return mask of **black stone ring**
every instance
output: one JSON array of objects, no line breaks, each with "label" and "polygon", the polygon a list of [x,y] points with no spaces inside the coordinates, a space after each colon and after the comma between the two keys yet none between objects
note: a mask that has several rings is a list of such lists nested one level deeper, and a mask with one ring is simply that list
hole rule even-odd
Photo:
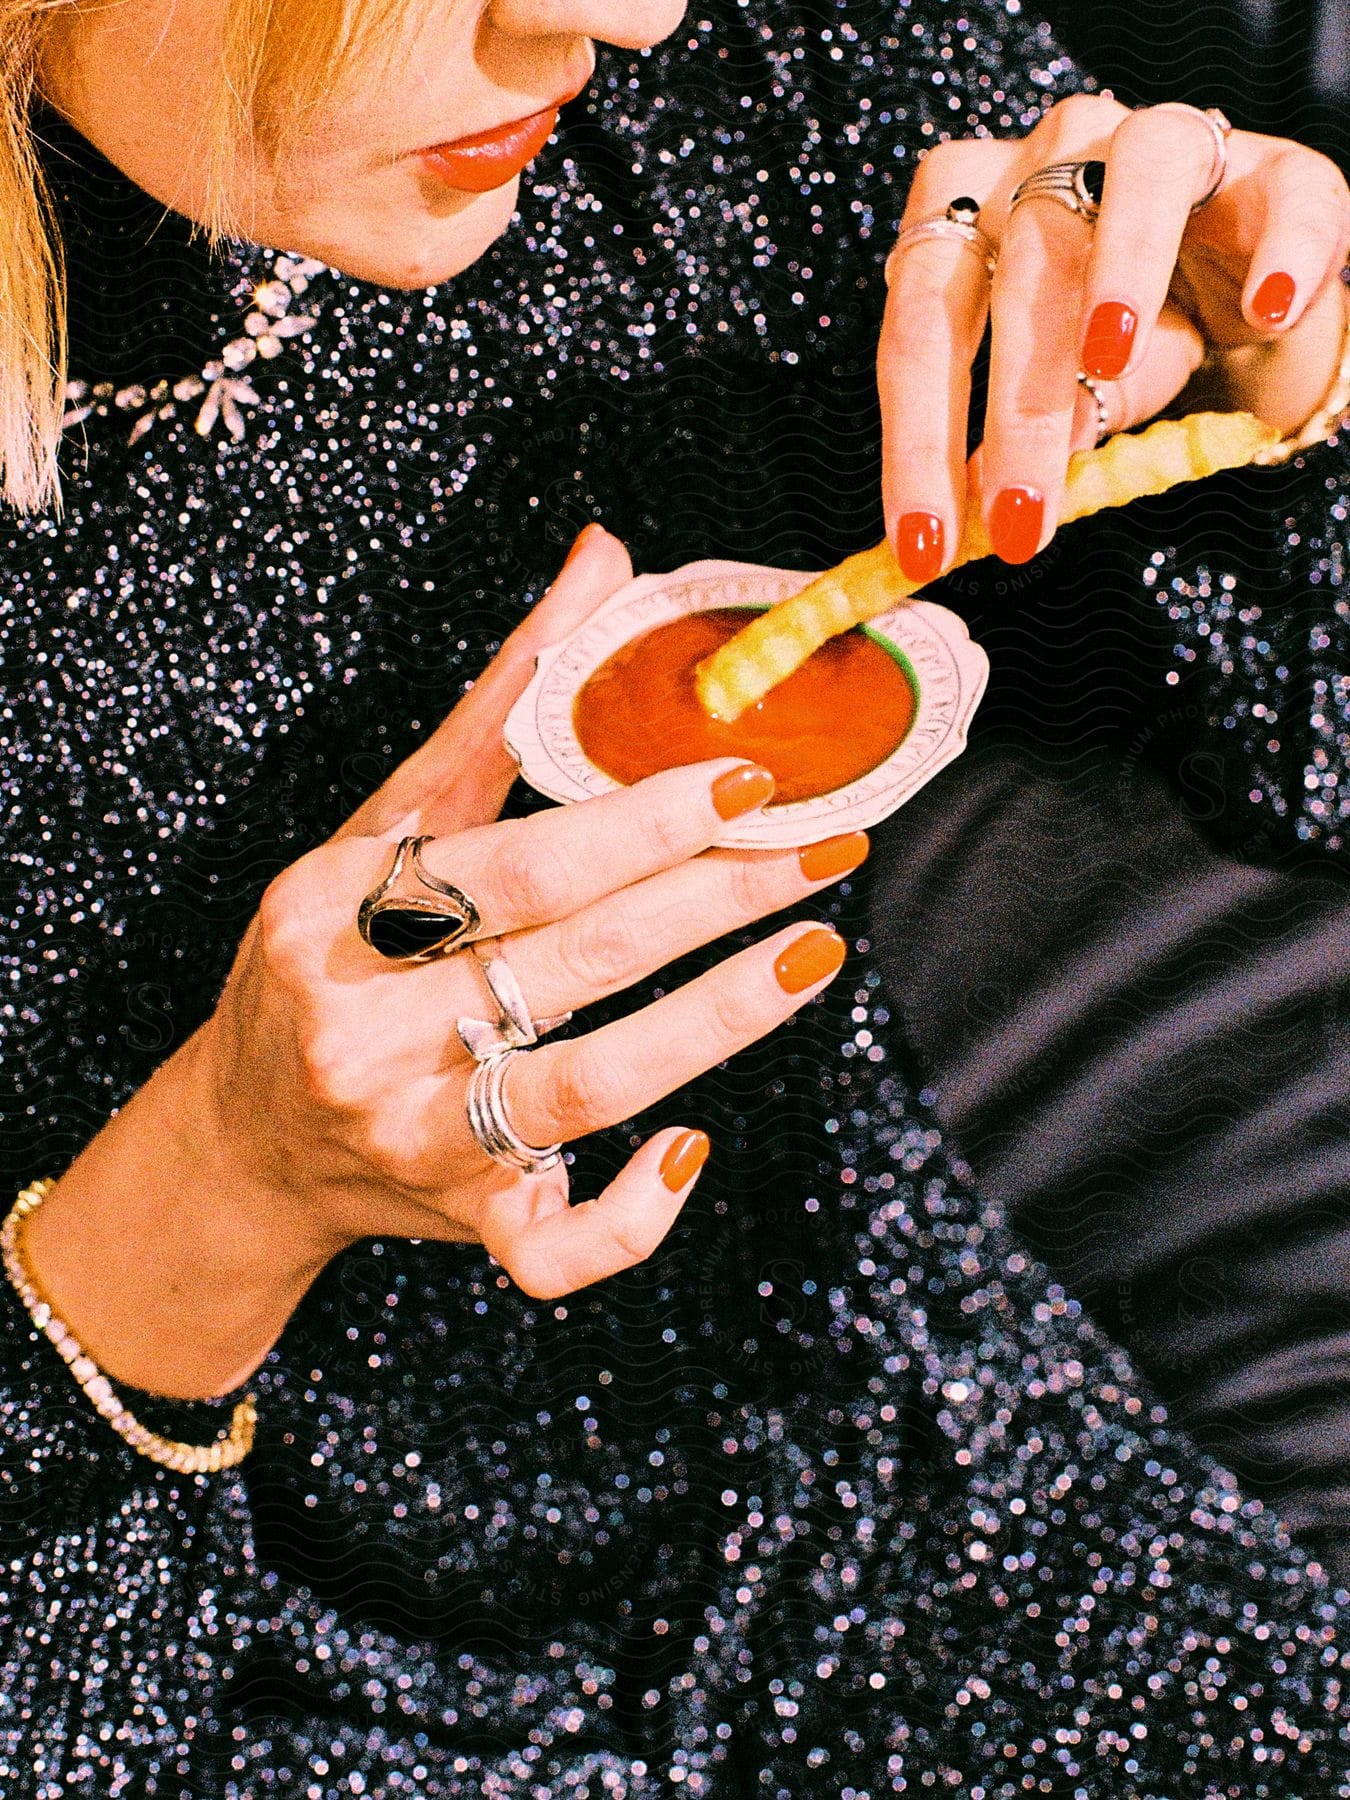
[{"label": "black stone ring", "polygon": [[980,203],[971,196],[963,195],[955,198],[949,203],[945,211],[945,217],[949,222],[970,226],[977,226],[980,212]]},{"label": "black stone ring", "polygon": [[980,258],[990,279],[994,276],[998,255],[997,248],[991,238],[978,226],[979,204],[971,196],[957,196],[943,212],[915,221],[900,230],[886,265],[885,276],[888,287],[891,283],[896,257],[915,243],[930,238],[947,238],[956,240]]},{"label": "black stone ring", "polygon": [[1014,191],[1009,202],[1009,214],[1031,199],[1042,198],[1054,200],[1090,223],[1096,220],[1103,196],[1106,167],[1105,161],[1095,159],[1086,161],[1065,162],[1048,165],[1034,172],[1022,181]]},{"label": "black stone ring", "polygon": [[480,934],[483,923],[477,906],[468,893],[428,871],[422,860],[422,847],[433,840],[429,835],[401,839],[388,876],[361,901],[356,924],[363,940],[387,960],[412,964],[428,962],[448,955]]}]

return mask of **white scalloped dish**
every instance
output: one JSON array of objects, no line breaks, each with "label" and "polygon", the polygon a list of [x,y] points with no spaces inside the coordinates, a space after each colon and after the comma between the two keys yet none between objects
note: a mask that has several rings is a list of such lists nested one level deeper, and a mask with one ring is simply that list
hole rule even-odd
[{"label": "white scalloped dish", "polygon": [[[987,682],[989,660],[954,613],[931,602],[912,600],[878,617],[862,628],[901,666],[914,696],[914,715],[900,743],[868,772],[831,791],[771,805],[754,817],[731,825],[719,841],[725,847],[763,849],[801,846],[876,824],[897,809],[965,747],[969,724]],[[505,733],[507,746],[529,784],[555,801],[574,802],[612,791],[622,785],[587,756],[578,737],[574,706],[581,689],[612,656],[634,640],[689,613],[726,608],[760,610],[800,590],[811,577],[797,572],[723,561],[701,561],[665,575],[642,575],[619,591],[568,640],[541,655],[534,678],[510,712]],[[838,729],[848,730],[848,706],[843,706]]]}]

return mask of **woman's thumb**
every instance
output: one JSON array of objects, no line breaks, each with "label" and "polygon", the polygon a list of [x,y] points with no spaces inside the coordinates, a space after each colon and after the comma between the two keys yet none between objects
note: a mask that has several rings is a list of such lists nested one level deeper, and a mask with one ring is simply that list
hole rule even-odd
[{"label": "woman's thumb", "polygon": [[599,605],[633,578],[632,564],[625,546],[598,522],[592,522],[577,536],[551,588],[514,635],[529,636],[531,656],[572,634]]},{"label": "woman's thumb", "polygon": [[531,680],[539,653],[571,635],[603,602],[632,578],[632,565],[624,545],[596,522],[581,531],[553,585],[502,647],[487,669],[434,733],[351,818],[338,835],[442,835],[494,820],[518,771],[503,744],[503,730],[509,710]]}]

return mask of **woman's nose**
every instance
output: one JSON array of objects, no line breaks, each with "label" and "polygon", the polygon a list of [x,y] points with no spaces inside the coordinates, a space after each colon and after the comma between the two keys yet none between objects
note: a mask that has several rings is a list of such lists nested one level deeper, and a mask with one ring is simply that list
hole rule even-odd
[{"label": "woman's nose", "polygon": [[623,48],[641,49],[656,44],[675,30],[687,12],[687,0],[492,0],[486,16],[494,28],[503,34],[520,37],[583,36]]}]

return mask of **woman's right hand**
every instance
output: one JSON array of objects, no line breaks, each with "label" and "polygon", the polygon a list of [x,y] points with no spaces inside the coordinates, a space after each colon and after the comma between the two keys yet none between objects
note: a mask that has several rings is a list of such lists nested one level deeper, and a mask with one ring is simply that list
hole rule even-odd
[{"label": "woman's right hand", "polygon": [[[691,1189],[708,1143],[697,1129],[666,1129],[644,1144],[601,1196],[570,1205],[565,1166],[529,1175],[487,1157],[469,1130],[465,1090],[474,1065],[454,1022],[496,1015],[477,958],[465,951],[423,965],[392,964],[363,942],[355,923],[360,900],[388,874],[399,839],[429,834],[425,866],[473,896],[493,950],[507,957],[534,1018],[570,1011],[623,991],[695,948],[808,896],[861,862],[868,844],[861,833],[801,852],[732,853],[709,849],[730,819],[759,808],[772,792],[764,772],[732,759],[672,769],[629,789],[520,820],[495,822],[515,771],[502,747],[502,724],[543,646],[566,636],[631,573],[616,540],[594,527],[580,540],[560,579],[441,728],[334,837],[271,882],[212,1018],[175,1061],[174,1112],[194,1119],[218,1207],[274,1222],[273,1253],[314,1267],[361,1236],[392,1235],[481,1242],[529,1294],[552,1298],[638,1263],[662,1241]],[[530,1144],[568,1141],[628,1119],[773,1029],[828,983],[843,962],[844,942],[825,926],[795,924],[634,1013],[586,1034],[546,1041],[511,1061],[504,1102],[517,1134]],[[180,1384],[125,1370],[122,1377],[180,1392]]]}]

